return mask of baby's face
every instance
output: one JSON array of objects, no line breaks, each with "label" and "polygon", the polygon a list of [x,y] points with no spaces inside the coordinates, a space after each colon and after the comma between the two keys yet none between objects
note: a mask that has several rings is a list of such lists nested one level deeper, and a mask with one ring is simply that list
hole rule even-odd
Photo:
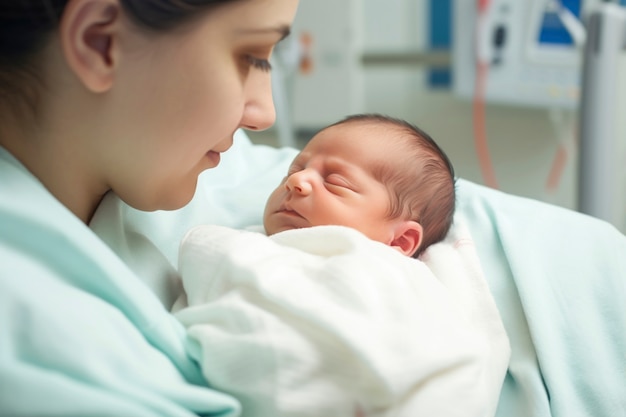
[{"label": "baby's face", "polygon": [[382,163],[393,163],[394,157],[380,140],[385,137],[384,126],[356,123],[348,123],[325,129],[313,138],[294,160],[287,175],[271,195],[265,208],[264,221],[265,228],[268,235],[291,229],[323,225],[340,225],[355,228],[372,239],[388,244],[393,236],[394,220],[388,218],[390,200],[388,188],[373,176],[373,168]]}]

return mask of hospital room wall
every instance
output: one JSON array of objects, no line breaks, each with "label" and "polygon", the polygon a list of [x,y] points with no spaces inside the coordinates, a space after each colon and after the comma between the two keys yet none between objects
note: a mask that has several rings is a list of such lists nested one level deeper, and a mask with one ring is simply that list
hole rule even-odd
[{"label": "hospital room wall", "polygon": [[[554,125],[549,110],[488,103],[485,111],[488,145],[499,189],[511,193],[550,202],[572,209],[576,208],[576,151],[569,136],[576,126],[576,111],[565,111],[565,125]],[[473,124],[473,108],[471,100],[459,97],[449,88],[434,88],[428,81],[428,68],[423,65],[393,63],[388,65],[363,65],[357,70],[363,86],[359,111],[378,112],[406,119],[423,128],[434,137],[450,157],[459,176],[481,184],[484,180],[474,143]],[[336,6],[335,0],[301,0],[300,10],[321,7],[320,15],[334,15],[330,7],[343,7],[350,2],[357,7],[349,22],[343,22],[348,27],[353,26],[362,33],[362,38],[356,43],[362,55],[372,51],[423,51],[427,48],[428,0],[345,0],[344,6]],[[551,176],[558,155],[560,138],[564,138],[568,146],[562,169]],[[277,132],[274,127],[267,133],[250,135],[254,141],[271,143]],[[326,95],[322,100],[312,106],[321,108],[337,99]],[[547,185],[549,178],[555,179],[553,188]],[[339,84],[328,91],[342,91]]]}]

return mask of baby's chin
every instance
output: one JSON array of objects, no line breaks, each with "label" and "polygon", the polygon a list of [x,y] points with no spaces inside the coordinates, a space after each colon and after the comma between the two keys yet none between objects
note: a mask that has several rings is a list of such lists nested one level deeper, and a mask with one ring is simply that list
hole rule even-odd
[{"label": "baby's chin", "polygon": [[264,225],[265,231],[268,236],[285,231],[310,227],[311,225],[308,220],[295,212],[284,211],[280,211],[267,216],[264,220]]},{"label": "baby's chin", "polygon": [[266,234],[269,236],[282,232],[290,230],[299,229],[302,227],[297,227],[289,225],[282,225],[284,226],[267,227],[266,225],[265,230]]}]

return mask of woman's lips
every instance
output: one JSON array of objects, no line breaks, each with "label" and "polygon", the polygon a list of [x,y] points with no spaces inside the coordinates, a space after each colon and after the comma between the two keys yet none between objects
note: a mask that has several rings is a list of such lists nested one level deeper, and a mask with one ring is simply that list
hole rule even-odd
[{"label": "woman's lips", "polygon": [[206,153],[207,160],[208,159],[213,167],[215,167],[220,163],[221,157],[219,152],[211,151],[210,151]]}]

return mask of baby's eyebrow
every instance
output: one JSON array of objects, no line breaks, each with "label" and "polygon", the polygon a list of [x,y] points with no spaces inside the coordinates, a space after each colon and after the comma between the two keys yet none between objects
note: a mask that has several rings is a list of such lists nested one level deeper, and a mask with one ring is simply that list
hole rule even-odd
[{"label": "baby's eyebrow", "polygon": [[347,175],[355,175],[355,168],[347,161],[343,159],[333,158],[327,158],[325,165],[328,170],[342,174]]},{"label": "baby's eyebrow", "polygon": [[301,152],[294,158],[294,159],[291,164],[290,163],[289,170],[290,170],[294,167],[300,167],[304,166],[304,162],[307,160],[308,154]]},{"label": "baby's eyebrow", "polygon": [[303,169],[303,165],[298,163],[299,162],[295,161],[288,167],[288,171],[287,174],[288,176],[295,172],[299,171]]}]

